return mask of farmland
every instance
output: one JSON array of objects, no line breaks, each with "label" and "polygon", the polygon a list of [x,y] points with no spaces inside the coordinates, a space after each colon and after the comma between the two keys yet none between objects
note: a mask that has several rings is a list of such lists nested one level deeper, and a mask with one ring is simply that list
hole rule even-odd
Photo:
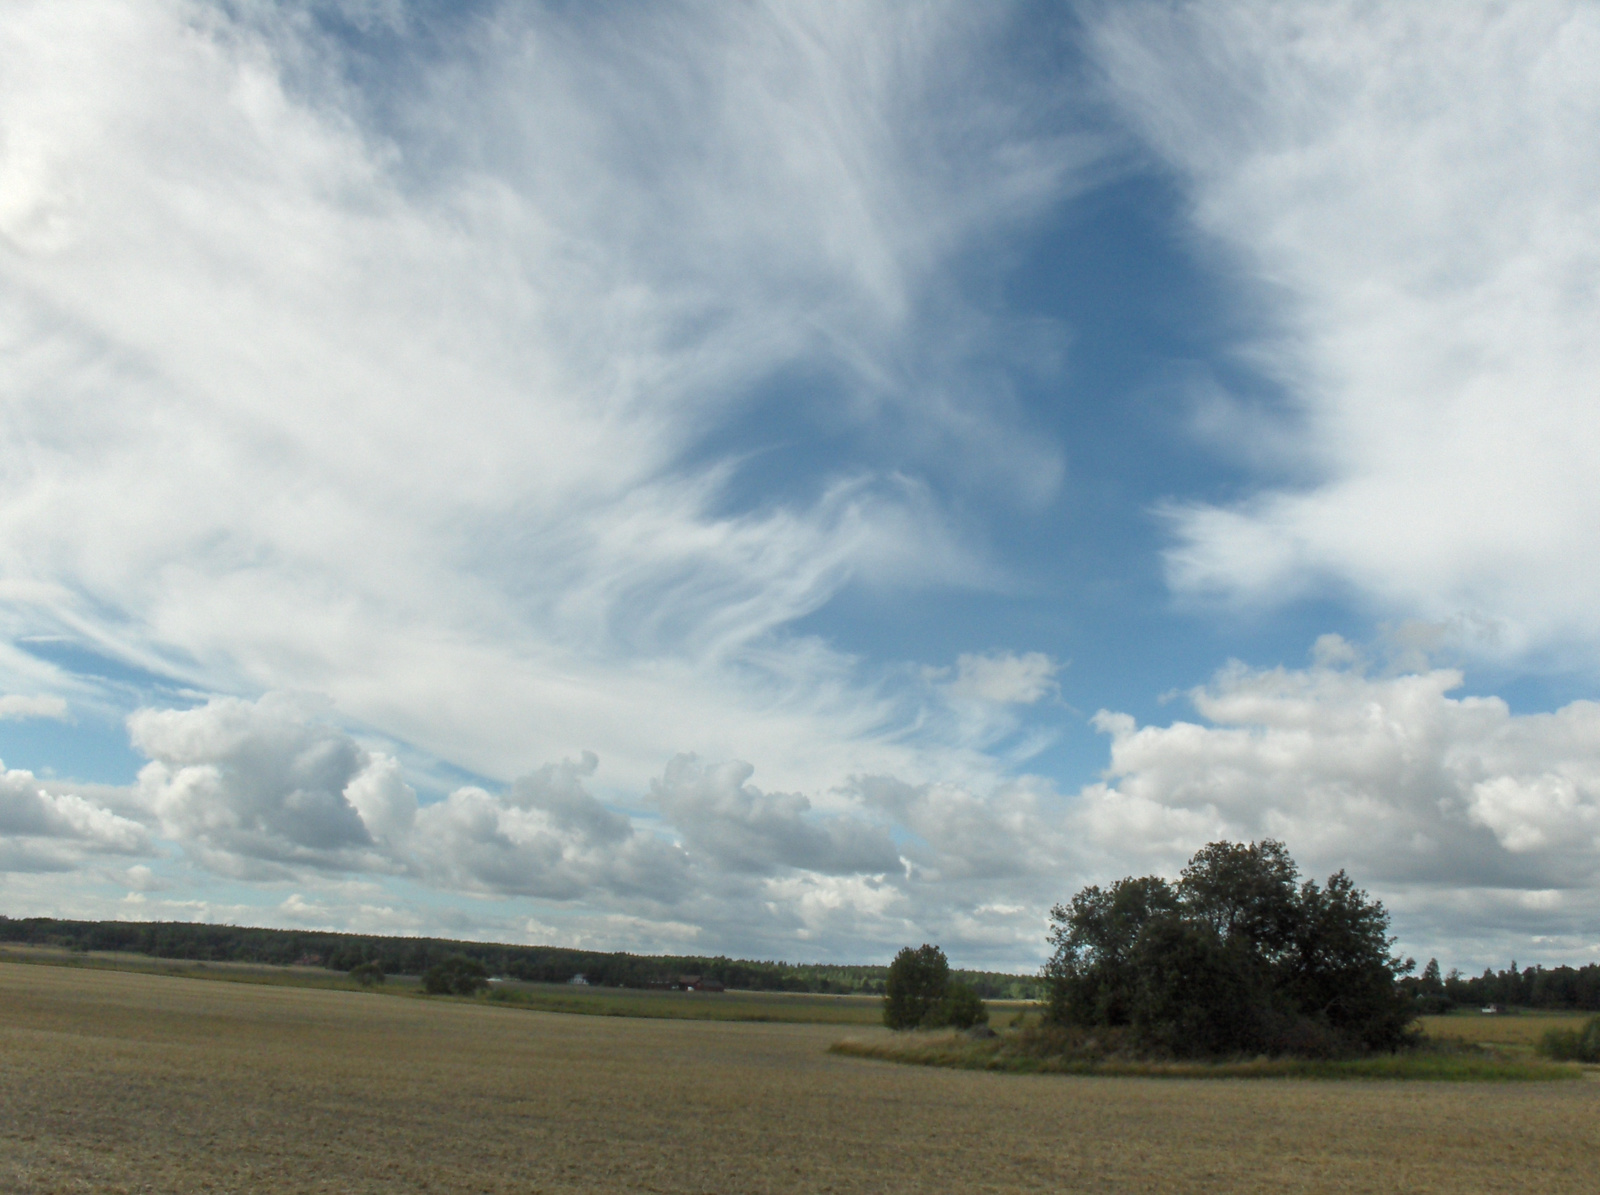
[{"label": "farmland", "polygon": [[1510,1049],[1531,1051],[1547,1031],[1554,1029],[1570,1029],[1582,1025],[1595,1013],[1532,1013],[1522,1012],[1506,1015],[1484,1015],[1475,1010],[1464,1010],[1450,1015],[1421,1017],[1418,1022],[1430,1038],[1496,1046]]},{"label": "farmland", "polygon": [[221,983],[126,971],[0,964],[0,1188],[25,1192],[108,1191],[725,1191],[1042,1190],[1313,1191],[1589,1191],[1600,1159],[1600,1083],[1461,1084],[1168,1081],[1013,1075],[906,1067],[828,1054],[838,1026],[552,1015],[480,1001],[436,1001],[255,983]]}]

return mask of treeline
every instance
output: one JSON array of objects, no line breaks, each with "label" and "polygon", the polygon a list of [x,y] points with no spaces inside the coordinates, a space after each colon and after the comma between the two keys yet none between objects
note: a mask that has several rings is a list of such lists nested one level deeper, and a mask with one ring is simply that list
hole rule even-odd
[{"label": "treeline", "polygon": [[[184,922],[75,921],[46,918],[11,919],[0,914],[0,941],[87,951],[113,951],[187,961],[319,966],[343,972],[374,963],[387,975],[419,975],[452,957],[466,957],[481,963],[490,974],[530,982],[565,983],[580,974],[593,985],[632,988],[660,987],[688,974],[716,980],[731,989],[824,994],[883,994],[888,966],[804,964],[697,956],[654,956],[429,938],[403,938],[317,931],[286,930]],[[1041,995],[1038,979],[1001,973],[954,971],[955,975],[986,999],[1033,999]]]},{"label": "treeline", "polygon": [[1463,976],[1456,969],[1441,977],[1437,960],[1431,960],[1420,975],[1404,978],[1399,983],[1429,1012],[1446,1012],[1456,1007],[1521,1007],[1537,1009],[1600,1011],[1600,964],[1593,963],[1577,968],[1565,965],[1548,969],[1538,965],[1519,969],[1515,961],[1505,970],[1486,969],[1480,977]]}]

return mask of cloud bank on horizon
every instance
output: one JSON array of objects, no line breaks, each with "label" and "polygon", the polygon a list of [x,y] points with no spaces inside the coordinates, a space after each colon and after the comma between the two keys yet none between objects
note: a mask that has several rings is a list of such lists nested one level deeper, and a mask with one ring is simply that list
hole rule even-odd
[{"label": "cloud bank on horizon", "polygon": [[[797,957],[881,958],[909,940],[941,940],[960,962],[1026,967],[1042,953],[1043,910],[1086,881],[1178,865],[1205,840],[1279,836],[1310,870],[1346,867],[1394,907],[1405,947],[1461,964],[1593,957],[1600,883],[1600,628],[1593,611],[1595,364],[1600,18],[1580,4],[1416,10],[1223,4],[1087,5],[1051,24],[1033,10],[947,5],[673,5],[585,14],[551,6],[97,0],[13,5],[0,20],[0,744],[0,896],[11,913],[192,917]],[[1173,718],[1156,696],[1178,690],[1199,719]]]}]

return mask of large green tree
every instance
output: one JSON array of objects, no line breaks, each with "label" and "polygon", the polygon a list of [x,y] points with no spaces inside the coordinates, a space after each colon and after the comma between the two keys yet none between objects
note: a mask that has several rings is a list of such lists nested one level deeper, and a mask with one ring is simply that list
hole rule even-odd
[{"label": "large green tree", "polygon": [[1145,1049],[1180,1055],[1256,1052],[1332,1053],[1394,1049],[1404,1043],[1414,1010],[1410,997],[1397,988],[1397,978],[1411,968],[1390,953],[1389,914],[1340,871],[1323,885],[1299,881],[1298,869],[1282,843],[1269,839],[1257,844],[1211,843],[1197,852],[1174,885],[1158,877],[1130,877],[1104,888],[1090,886],[1052,911],[1052,956],[1044,971],[1050,990],[1048,1015],[1057,1022],[1090,1026],[1128,1026]]}]

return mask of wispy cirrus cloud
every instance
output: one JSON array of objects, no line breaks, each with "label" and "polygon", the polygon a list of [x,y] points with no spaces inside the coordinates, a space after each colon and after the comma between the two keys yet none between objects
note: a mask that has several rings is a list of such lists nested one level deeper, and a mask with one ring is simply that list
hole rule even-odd
[{"label": "wispy cirrus cloud", "polygon": [[[17,5],[0,31],[5,141],[0,157],[0,303],[7,313],[0,376],[11,412],[0,512],[12,616],[22,632],[68,634],[100,651],[213,691],[309,690],[327,694],[347,716],[478,771],[502,776],[589,747],[640,782],[676,751],[759,752],[784,777],[911,761],[881,730],[893,709],[848,658],[784,630],[857,577],[878,584],[991,584],[991,570],[916,473],[954,469],[970,483],[1049,493],[1061,463],[963,363],[955,336],[965,308],[947,281],[955,256],[1083,183],[1099,152],[1095,142],[1042,120],[1023,83],[1008,87],[984,69],[1005,19],[951,6],[669,6],[623,18],[544,7],[491,6],[428,26],[402,9],[361,17],[373,40],[329,34],[322,9],[99,0],[82,6]],[[801,363],[814,376],[813,415],[869,431],[885,410],[914,410],[892,458],[801,459],[791,498],[738,499],[738,473],[762,439],[715,439],[777,376]],[[363,76],[378,46],[406,69]]]}]

